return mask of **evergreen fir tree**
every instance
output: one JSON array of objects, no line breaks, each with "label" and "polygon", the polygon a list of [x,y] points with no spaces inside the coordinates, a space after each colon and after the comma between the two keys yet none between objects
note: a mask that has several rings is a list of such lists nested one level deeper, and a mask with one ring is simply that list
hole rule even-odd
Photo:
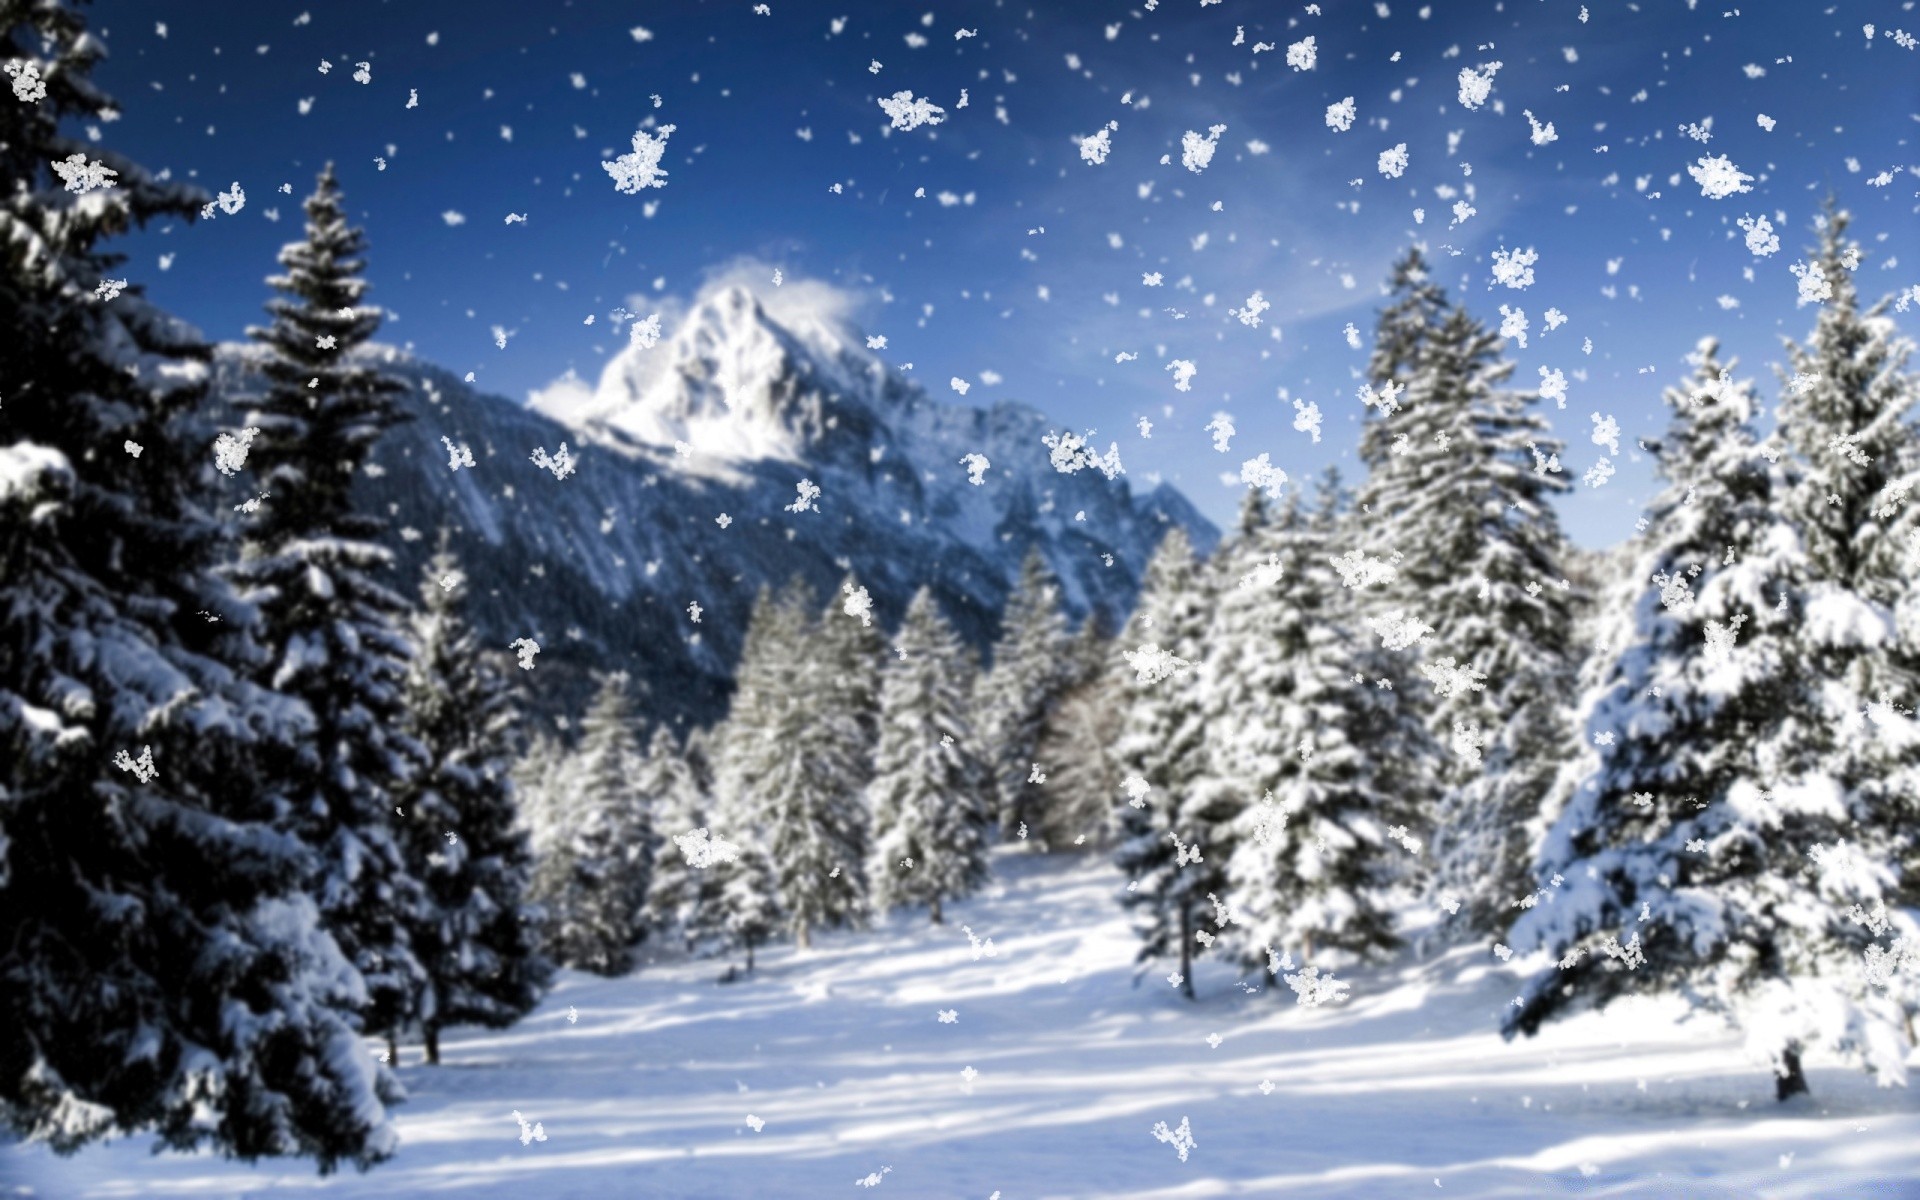
[{"label": "evergreen fir tree", "polygon": [[534,1008],[551,971],[538,947],[542,914],[525,901],[533,861],[525,832],[518,827],[508,751],[515,715],[510,686],[496,657],[482,652],[460,612],[458,563],[442,535],[439,552],[429,561],[421,589],[423,604],[411,621],[415,650],[405,687],[408,732],[426,749],[426,764],[407,790],[401,825],[410,871],[427,886],[428,918],[411,926],[409,939],[427,977],[415,1014],[424,1034],[427,1063],[439,1062],[439,1030],[464,1023],[500,1029]]},{"label": "evergreen fir tree", "polygon": [[[1206,732],[1201,681],[1191,665],[1184,672],[1152,682],[1130,681],[1124,723],[1116,750],[1124,772],[1145,781],[1152,791],[1122,804],[1116,864],[1129,881],[1122,903],[1140,913],[1135,926],[1143,942],[1138,961],[1178,954],[1180,988],[1192,1000],[1191,961],[1205,945],[1196,938],[1213,909],[1207,895],[1225,895],[1225,857],[1210,855],[1204,841],[1214,830],[1192,827],[1195,787],[1206,767]],[[1139,608],[1122,642],[1152,647],[1195,665],[1202,662],[1211,601],[1203,574],[1185,531],[1175,526],[1166,533],[1148,566]]]},{"label": "evergreen fir tree", "polygon": [[1799,1056],[1809,1046],[1826,1045],[1860,1057],[1886,1081],[1904,1077],[1905,1015],[1915,1004],[1913,984],[1891,971],[1874,983],[1874,963],[1888,937],[1920,938],[1909,915],[1899,911],[1885,865],[1891,830],[1873,827],[1838,779],[1804,770],[1804,742],[1818,733],[1820,681],[1796,643],[1806,615],[1807,556],[1800,539],[1776,509],[1789,481],[1764,456],[1752,430],[1753,400],[1708,342],[1701,346],[1693,386],[1667,392],[1674,419],[1658,455],[1667,486],[1651,509],[1636,576],[1645,582],[1634,603],[1632,631],[1583,705],[1588,773],[1548,832],[1537,869],[1542,889],[1512,930],[1520,948],[1546,947],[1559,962],[1528,981],[1504,1031],[1532,1034],[1543,1021],[1632,992],[1676,991],[1741,1028],[1775,1062],[1780,1099],[1807,1090]]},{"label": "evergreen fir tree", "polygon": [[1498,933],[1512,917],[1512,905],[1529,890],[1531,822],[1550,788],[1557,747],[1565,740],[1560,700],[1576,668],[1567,639],[1578,599],[1560,566],[1566,544],[1549,501],[1569,486],[1548,466],[1563,449],[1525,395],[1503,386],[1513,367],[1500,357],[1500,339],[1456,306],[1423,336],[1402,401],[1403,410],[1385,419],[1383,434],[1398,442],[1370,475],[1359,496],[1363,541],[1394,577],[1373,590],[1372,614],[1414,619],[1433,629],[1419,664],[1430,682],[1417,685],[1432,735],[1454,749],[1442,769],[1443,794],[1432,828],[1433,887],[1444,905],[1464,904],[1456,932]]},{"label": "evergreen fir tree", "polygon": [[808,946],[812,928],[853,923],[863,918],[869,818],[858,795],[847,792],[846,781],[865,769],[852,755],[857,742],[845,726],[854,719],[850,712],[820,712],[821,697],[832,695],[831,664],[812,652],[817,631],[811,616],[816,604],[804,584],[797,580],[778,598],[760,595],[751,618],[717,769],[721,793],[743,823],[761,832],[761,844],[776,879],[777,901],[801,947]]},{"label": "evergreen fir tree", "polygon": [[657,936],[679,938],[690,950],[696,934],[703,926],[703,911],[717,902],[717,878],[711,868],[693,868],[674,838],[708,826],[707,803],[692,765],[663,725],[655,729],[637,785],[639,791],[648,798],[656,840],[645,911],[647,926]]},{"label": "evergreen fir tree", "polygon": [[403,418],[392,398],[401,386],[353,355],[379,328],[381,310],[363,303],[363,237],[346,223],[337,181],[329,166],[306,204],[306,239],[283,247],[279,259],[286,273],[267,280],[281,295],[268,303],[272,325],[248,330],[266,349],[260,367],[268,383],[245,424],[258,429],[247,463],[268,499],[250,519],[234,577],[261,612],[269,660],[260,680],[275,691],[301,699],[314,715],[314,732],[281,771],[293,801],[288,828],[318,850],[324,870],[314,889],[327,927],[365,977],[368,995],[358,1014],[366,1029],[391,1033],[408,1018],[427,976],[408,943],[408,928],[427,920],[429,906],[421,884],[408,870],[394,825],[395,808],[425,752],[404,730],[402,690],[410,649],[401,627],[408,605],[376,577],[391,565],[392,554],[374,541],[384,523],[352,509],[349,484],[384,431]]},{"label": "evergreen fir tree", "polygon": [[881,690],[881,732],[869,797],[875,834],[869,871],[875,907],[882,910],[907,904],[928,903],[932,923],[941,924],[943,902],[969,895],[987,878],[985,772],[973,755],[969,711],[969,651],[939,613],[930,589],[922,587],[911,601],[897,638],[898,659],[887,664]]},{"label": "evergreen fir tree", "polygon": [[1074,845],[1105,846],[1115,833],[1115,802],[1123,775],[1115,750],[1124,717],[1125,663],[1096,610],[1085,619],[1067,651],[1068,679],[1060,696],[1045,717],[1035,754],[1045,766],[1047,803],[1039,813],[1038,839],[1044,849],[1060,849]]},{"label": "evergreen fir tree", "polygon": [[[240,1156],[310,1155],[327,1171],[342,1161],[365,1166],[390,1154],[395,1139],[382,1103],[387,1078],[339,1012],[361,985],[301,889],[317,867],[310,849],[278,831],[289,801],[262,767],[268,753],[310,733],[310,717],[297,702],[253,685],[255,617],[214,571],[231,544],[205,491],[207,347],[197,335],[148,303],[137,283],[108,302],[93,293],[125,260],[107,246],[112,235],[153,220],[190,219],[207,197],[59,128],[117,106],[90,78],[105,47],[70,7],[54,1],[0,11],[0,58],[35,67],[47,95],[0,105],[0,211],[15,234],[0,264],[0,376],[6,391],[0,415],[0,1026],[0,1124],[65,1153],[106,1134],[155,1131],[162,1146]],[[112,187],[80,196],[64,189],[48,167],[80,154],[115,172]]]},{"label": "evergreen fir tree", "polygon": [[1413,824],[1428,800],[1424,767],[1437,756],[1418,714],[1403,708],[1397,691],[1378,685],[1388,661],[1353,624],[1330,564],[1328,527],[1338,486],[1330,482],[1313,517],[1292,497],[1272,525],[1242,518],[1255,554],[1267,552],[1244,580],[1227,583],[1215,607],[1221,630],[1209,648],[1219,656],[1219,669],[1210,675],[1218,710],[1209,720],[1209,786],[1227,794],[1261,793],[1261,802],[1222,810],[1230,823],[1228,873],[1235,927],[1227,933],[1247,963],[1269,963],[1274,951],[1361,957],[1397,946],[1387,899],[1408,850],[1390,839],[1388,830]]},{"label": "evergreen fir tree", "polygon": [[1920,696],[1920,591],[1920,444],[1913,413],[1920,404],[1920,383],[1908,369],[1913,344],[1895,333],[1884,300],[1863,312],[1853,277],[1863,251],[1845,235],[1849,217],[1829,203],[1819,223],[1820,241],[1808,266],[1830,287],[1807,345],[1788,344],[1790,379],[1778,411],[1779,429],[1791,451],[1792,483],[1781,502],[1807,551],[1808,620],[1801,632],[1807,662],[1825,681],[1820,697],[1826,718],[1804,739],[1804,769],[1836,778],[1862,822],[1897,833],[1905,903],[1920,903],[1920,732],[1912,717]]},{"label": "evergreen fir tree", "polygon": [[1023,825],[1040,826],[1044,786],[1030,780],[1046,719],[1071,680],[1067,652],[1070,640],[1069,628],[1059,603],[1059,586],[1036,546],[1024,556],[1018,580],[1002,614],[1001,633],[993,651],[992,669],[982,676],[978,703],[981,753],[993,777],[994,813],[1004,839]]},{"label": "evergreen fir tree", "polygon": [[574,758],[565,770],[555,825],[534,875],[533,897],[547,909],[549,953],[561,964],[605,975],[622,975],[634,967],[633,946],[646,936],[644,912],[655,848],[649,811],[635,781],[640,763],[635,717],[624,672],[605,675],[595,699],[581,722],[581,739]]}]

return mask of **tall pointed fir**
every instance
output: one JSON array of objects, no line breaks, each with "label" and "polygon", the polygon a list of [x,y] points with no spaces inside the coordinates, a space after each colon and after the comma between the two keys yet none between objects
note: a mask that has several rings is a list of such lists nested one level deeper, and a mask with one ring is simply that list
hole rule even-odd
[{"label": "tall pointed fir", "polygon": [[1070,641],[1069,626],[1060,608],[1059,585],[1036,546],[1027,550],[1013,591],[1003,611],[1001,632],[993,650],[991,670],[981,676],[978,701],[980,750],[992,773],[994,813],[1003,839],[1014,836],[1022,826],[1040,826],[1044,786],[1033,780],[1038,744],[1047,718],[1071,680],[1067,652]]},{"label": "tall pointed fir", "polygon": [[1568,633],[1577,598],[1561,567],[1565,541],[1550,500],[1570,487],[1558,472],[1562,446],[1532,407],[1534,396],[1504,386],[1514,367],[1501,357],[1500,338],[1456,306],[1420,340],[1398,409],[1380,420],[1367,457],[1372,469],[1358,496],[1359,540],[1374,553],[1350,561],[1362,580],[1374,578],[1372,616],[1394,628],[1432,630],[1419,661],[1418,690],[1432,734],[1452,749],[1442,770],[1443,795],[1433,825],[1431,888],[1459,934],[1498,934],[1530,886],[1532,821],[1549,789],[1565,722],[1560,700],[1576,668]]},{"label": "tall pointed fir", "polygon": [[1122,657],[1133,670],[1125,692],[1126,714],[1117,748],[1128,796],[1120,809],[1120,833],[1114,861],[1128,881],[1121,902],[1136,913],[1135,928],[1143,943],[1138,962],[1178,955],[1177,986],[1192,1000],[1192,961],[1214,936],[1202,926],[1215,912],[1208,895],[1225,895],[1225,855],[1208,853],[1216,830],[1195,819],[1196,786],[1206,768],[1206,735],[1203,684],[1197,669],[1203,658],[1211,598],[1203,570],[1184,531],[1176,526],[1166,533],[1147,569],[1139,608],[1122,638]]},{"label": "tall pointed fir", "polygon": [[969,895],[987,878],[985,770],[975,756],[969,715],[970,653],[941,615],[929,589],[922,586],[911,601],[896,640],[897,658],[886,665],[881,688],[881,732],[868,799],[875,834],[868,874],[875,909],[926,903],[934,924],[942,923],[943,902]]},{"label": "tall pointed fir", "polygon": [[754,606],[717,765],[718,787],[740,822],[756,832],[775,879],[776,900],[801,947],[808,946],[812,929],[859,922],[865,910],[869,820],[859,795],[848,792],[844,783],[864,768],[853,756],[851,740],[830,720],[821,719],[816,698],[831,688],[826,658],[815,653],[814,597],[803,581],[795,580],[777,598],[763,593]]},{"label": "tall pointed fir", "polygon": [[1862,259],[1861,247],[1845,235],[1850,218],[1829,202],[1819,221],[1819,245],[1801,265],[1803,298],[1822,296],[1813,334],[1806,345],[1788,344],[1789,379],[1778,411],[1779,427],[1791,452],[1793,483],[1781,502],[1809,557],[1808,621],[1802,629],[1803,651],[1824,680],[1821,698],[1825,719],[1807,737],[1802,769],[1834,778],[1860,823],[1898,834],[1899,886],[1905,904],[1920,904],[1920,734],[1912,715],[1920,705],[1920,555],[1920,433],[1914,422],[1920,383],[1908,367],[1913,345],[1893,328],[1885,300],[1863,311],[1852,274]]},{"label": "tall pointed fir", "polygon": [[1224,931],[1245,963],[1270,965],[1284,954],[1352,961],[1395,946],[1389,894],[1417,840],[1409,831],[1430,799],[1425,780],[1435,752],[1419,716],[1391,685],[1389,659],[1360,629],[1332,568],[1328,521],[1337,487],[1322,488],[1321,511],[1311,516],[1290,496],[1272,523],[1256,522],[1241,554],[1247,573],[1221,586],[1212,654],[1208,789],[1260,799],[1233,812],[1228,865],[1233,928]]},{"label": "tall pointed fir", "polygon": [[415,652],[405,680],[406,729],[426,751],[425,763],[406,789],[400,828],[410,871],[426,885],[427,907],[408,929],[411,945],[426,974],[424,988],[414,1007],[429,1065],[439,1062],[439,1032],[464,1023],[500,1029],[535,1007],[551,971],[540,948],[542,913],[526,901],[533,861],[526,833],[518,827],[509,753],[515,713],[510,685],[495,656],[482,651],[461,613],[461,576],[444,534],[438,551],[427,566],[421,588],[422,604],[410,621]]},{"label": "tall pointed fir", "polygon": [[813,676],[814,731],[828,744],[823,757],[841,765],[838,777],[827,781],[837,785],[842,805],[860,806],[873,772],[873,760],[879,737],[880,675],[885,648],[880,628],[858,599],[865,591],[850,574],[819,615],[815,638],[809,652]]},{"label": "tall pointed fir", "polygon": [[625,672],[607,674],[581,723],[581,737],[551,818],[559,827],[546,835],[547,846],[535,869],[532,898],[545,908],[548,952],[561,964],[604,975],[622,975],[634,967],[633,947],[646,936],[645,909],[655,845],[647,799],[635,785],[640,763],[637,722]]},{"label": "tall pointed fir", "polygon": [[1915,1000],[1913,980],[1899,974],[1901,947],[1920,945],[1913,921],[1898,909],[1886,863],[1889,830],[1869,827],[1836,780],[1803,773],[1801,745],[1828,719],[1818,708],[1822,684],[1796,644],[1808,612],[1802,580],[1808,567],[1799,536],[1776,510],[1787,481],[1753,433],[1754,398],[1709,340],[1701,345],[1691,386],[1667,392],[1673,420],[1657,455],[1666,486],[1648,513],[1635,573],[1644,583],[1633,605],[1630,630],[1581,708],[1588,743],[1584,775],[1545,837],[1537,871],[1541,887],[1511,931],[1519,949],[1546,948],[1558,960],[1526,982],[1504,1032],[1533,1034],[1542,1022],[1631,993],[1674,991],[1747,1032],[1753,1047],[1774,1063],[1780,1099],[1807,1090],[1800,1057],[1808,1047],[1827,1046],[1863,1059],[1885,1082],[1904,1077],[1905,1015]]},{"label": "tall pointed fir", "polygon": [[1044,769],[1047,802],[1040,811],[1036,837],[1043,849],[1058,850],[1073,846],[1106,846],[1115,832],[1115,803],[1123,774],[1115,750],[1125,712],[1119,700],[1131,675],[1097,609],[1084,620],[1066,651],[1067,681],[1045,718],[1035,752]]},{"label": "tall pointed fir", "polygon": [[[311,732],[301,705],[252,684],[254,617],[214,570],[231,545],[208,490],[207,347],[197,334],[147,302],[138,283],[110,297],[98,285],[124,264],[108,239],[148,220],[190,219],[207,199],[100,145],[62,135],[60,126],[118,106],[90,80],[104,47],[68,5],[50,2],[0,11],[0,57],[20,70],[0,115],[0,219],[14,234],[0,263],[0,655],[0,1082],[0,1126],[66,1153],[108,1134],[152,1132],[163,1146],[238,1156],[311,1155],[323,1169],[383,1159],[394,1147],[377,1065],[336,1007],[360,985],[301,889],[316,865],[310,849],[279,830],[289,800],[261,768],[266,754]],[[89,189],[82,174],[63,189],[53,170],[92,163],[107,176]]]},{"label": "tall pointed fir", "polygon": [[717,891],[716,875],[710,869],[692,866],[675,838],[708,828],[708,802],[700,788],[695,771],[665,725],[655,728],[637,784],[638,791],[647,796],[656,839],[644,914],[651,936],[666,940],[678,940],[690,950],[703,922],[703,910],[713,905]]},{"label": "tall pointed fir", "polygon": [[285,245],[278,258],[285,272],[267,280],[281,295],[267,303],[272,324],[248,332],[264,348],[258,363],[266,385],[245,422],[256,434],[246,461],[266,499],[246,524],[243,551],[231,574],[262,614],[263,637],[271,654],[260,681],[307,704],[315,720],[314,734],[280,770],[293,801],[288,828],[318,850],[324,869],[314,888],[326,925],[365,977],[368,996],[355,1009],[366,1030],[392,1032],[409,1018],[426,976],[408,941],[409,926],[425,918],[427,901],[402,852],[393,820],[409,778],[422,765],[423,749],[404,731],[402,687],[410,650],[401,625],[408,605],[377,578],[392,564],[392,554],[373,540],[384,529],[381,520],[354,510],[349,487],[384,431],[404,419],[393,398],[403,387],[353,355],[379,328],[381,310],[363,303],[363,236],[346,222],[338,182],[329,166],[306,202],[306,240]]}]

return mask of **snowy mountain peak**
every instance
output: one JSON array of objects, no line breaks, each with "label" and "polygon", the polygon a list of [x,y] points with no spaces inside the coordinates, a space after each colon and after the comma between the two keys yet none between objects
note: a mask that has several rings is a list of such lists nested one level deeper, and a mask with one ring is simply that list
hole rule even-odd
[{"label": "snowy mountain peak", "polygon": [[732,464],[767,459],[794,462],[817,461],[840,432],[868,432],[877,422],[876,404],[907,387],[887,366],[863,350],[860,337],[832,311],[785,304],[777,317],[746,287],[735,282],[701,292],[669,337],[650,347],[634,341],[609,361],[591,401],[568,415],[585,430],[668,450],[683,442],[692,448],[695,462]]}]

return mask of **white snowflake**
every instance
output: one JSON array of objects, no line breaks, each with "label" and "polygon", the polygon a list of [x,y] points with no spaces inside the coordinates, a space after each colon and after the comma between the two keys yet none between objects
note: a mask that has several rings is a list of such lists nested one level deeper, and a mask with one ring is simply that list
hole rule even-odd
[{"label": "white snowflake", "polygon": [[1092,135],[1078,139],[1080,156],[1083,161],[1091,165],[1100,165],[1106,161],[1111,151],[1111,134],[1118,129],[1118,121],[1109,121],[1107,125]]},{"label": "white snowflake", "polygon": [[945,120],[945,110],[924,97],[916,99],[909,90],[902,90],[890,96],[879,98],[878,104],[889,118],[892,130],[909,131],[925,125],[938,124]]},{"label": "white snowflake", "polygon": [[1158,1141],[1172,1145],[1177,1152],[1181,1162],[1187,1161],[1189,1154],[1197,1145],[1192,1136],[1190,1124],[1187,1117],[1183,1116],[1177,1129],[1170,1129],[1165,1121],[1157,1122],[1152,1130],[1153,1137]]},{"label": "white snowflake", "polygon": [[235,433],[222,433],[216,438],[213,448],[216,468],[224,475],[231,476],[243,470],[253,438],[261,431],[255,427],[247,427]]},{"label": "white snowflake", "polygon": [[524,637],[511,642],[509,648],[515,651],[518,656],[518,666],[523,670],[531,670],[535,668],[535,657],[541,649],[538,643],[531,638]]},{"label": "white snowflake", "polygon": [[1621,432],[1614,416],[1591,413],[1590,418],[1594,425],[1590,440],[1595,444],[1608,447],[1610,454],[1616,455],[1620,454],[1619,441]]},{"label": "white snowflake", "polygon": [[1399,179],[1407,168],[1410,158],[1407,143],[1400,143],[1380,153],[1377,162],[1377,167],[1380,174],[1389,179]]},{"label": "white snowflake", "polygon": [[1365,624],[1381,637],[1384,648],[1395,651],[1407,649],[1415,645],[1426,643],[1434,628],[1404,610],[1396,609],[1376,617],[1366,618]]},{"label": "white snowflake", "polygon": [[1329,105],[1325,112],[1325,125],[1336,132],[1345,132],[1351,128],[1356,118],[1357,110],[1354,96],[1349,96],[1336,103]]},{"label": "white snowflake", "polygon": [[1504,64],[1497,61],[1483,64],[1475,68],[1463,68],[1458,74],[1458,98],[1461,105],[1469,110],[1476,110],[1489,98],[1493,84],[1493,77]]},{"label": "white snowflake", "polygon": [[1157,684],[1168,678],[1184,677],[1192,663],[1160,648],[1156,643],[1144,643],[1135,651],[1123,651],[1122,657],[1136,672],[1136,682],[1143,685]]},{"label": "white snowflake", "polygon": [[473,468],[475,463],[469,447],[463,443],[456,446],[449,437],[442,435],[440,439],[448,452],[450,469],[456,471],[462,467]]},{"label": "white snowflake", "polygon": [[54,160],[51,165],[54,172],[63,182],[65,190],[78,193],[84,193],[97,189],[113,188],[117,172],[98,162],[89,162],[84,153],[77,152],[63,160]]},{"label": "white snowflake", "polygon": [[1523,110],[1523,115],[1529,123],[1531,130],[1531,142],[1536,145],[1545,145],[1557,141],[1557,134],[1551,121],[1543,124],[1534,118],[1533,114],[1528,110]]},{"label": "white snowflake", "polygon": [[1316,67],[1317,55],[1316,42],[1314,36],[1309,36],[1288,46],[1286,52],[1286,64],[1296,72],[1312,70]]},{"label": "white snowflake", "polygon": [[1261,323],[1261,314],[1272,307],[1264,297],[1262,292],[1256,290],[1249,297],[1242,308],[1230,312],[1243,324],[1250,327],[1258,327]]},{"label": "white snowflake", "polygon": [[1539,391],[1542,399],[1555,401],[1558,408],[1565,409],[1568,384],[1565,374],[1557,368],[1540,367],[1538,370],[1541,380]]},{"label": "white snowflake", "polygon": [[816,502],[822,493],[821,488],[808,478],[802,478],[797,485],[796,501],[784,507],[786,511],[798,514],[809,511],[820,512]]},{"label": "white snowflake", "polygon": [[1296,398],[1291,402],[1296,413],[1293,423],[1294,430],[1309,433],[1313,442],[1317,444],[1321,439],[1322,414],[1316,404]]},{"label": "white snowflake", "polygon": [[1117,443],[1111,443],[1105,456],[1096,455],[1088,444],[1094,432],[1089,430],[1084,438],[1071,432],[1043,435],[1042,442],[1049,450],[1050,462],[1056,471],[1070,475],[1086,468],[1098,469],[1110,480],[1124,473],[1118,454]]},{"label": "white snowflake", "polygon": [[843,614],[858,617],[866,628],[871,626],[873,601],[866,587],[862,586],[857,587],[850,581],[843,585],[843,591],[847,598],[843,605]]},{"label": "white snowflake", "polygon": [[739,850],[737,845],[710,833],[707,828],[701,827],[684,834],[674,835],[672,839],[681,851],[688,866],[696,870],[737,861]]},{"label": "white snowflake", "polygon": [[1284,976],[1284,980],[1296,993],[1296,1003],[1302,1006],[1317,1007],[1323,1004],[1338,1003],[1347,999],[1348,982],[1335,980],[1330,973],[1323,976],[1317,967],[1307,966],[1297,973]]},{"label": "white snowflake", "polygon": [[1284,470],[1271,464],[1268,452],[1262,452],[1258,457],[1242,462],[1240,480],[1245,485],[1261,489],[1271,501],[1279,501],[1284,487],[1288,481],[1288,475]]},{"label": "white snowflake", "polygon": [[535,1141],[544,1141],[548,1139],[541,1122],[528,1122],[517,1109],[511,1114],[519,1126],[519,1136],[523,1147]]},{"label": "white snowflake", "polygon": [[1538,252],[1532,248],[1509,252],[1503,247],[1492,254],[1492,273],[1494,281],[1514,289],[1523,289],[1534,283],[1533,265],[1538,259]]},{"label": "white snowflake", "polygon": [[1218,452],[1228,452],[1232,438],[1236,432],[1234,421],[1231,415],[1225,412],[1216,412],[1211,420],[1204,428],[1212,437],[1213,448]]},{"label": "white snowflake", "polygon": [[603,169],[613,178],[617,193],[636,194],[644,188],[666,187],[666,171],[660,164],[665,152],[668,137],[675,131],[676,125],[668,124],[659,127],[657,134],[642,129],[636,130],[631,139],[632,152],[602,162]]},{"label": "white snowflake", "polygon": [[1805,261],[1791,264],[1789,270],[1798,280],[1798,291],[1797,306],[1804,306],[1810,303],[1823,302],[1832,297],[1832,284],[1826,277],[1819,264]]},{"label": "white snowflake", "polygon": [[108,302],[114,299],[125,290],[129,281],[124,279],[119,280],[101,279],[93,294],[96,300],[103,302]]},{"label": "white snowflake", "polygon": [[1420,665],[1420,669],[1433,685],[1437,695],[1443,698],[1468,695],[1473,692],[1483,691],[1488,677],[1473,664],[1458,665],[1455,658],[1448,657]]},{"label": "white snowflake", "polygon": [[658,343],[662,333],[659,313],[654,313],[643,319],[634,321],[629,330],[629,344],[644,349],[650,349]]},{"label": "white snowflake", "polygon": [[1190,172],[1201,173],[1210,163],[1216,150],[1219,137],[1227,130],[1226,124],[1217,124],[1209,127],[1208,134],[1204,136],[1195,131],[1189,130],[1182,135],[1182,163]]},{"label": "white snowflake", "polygon": [[1145,804],[1145,799],[1151,790],[1151,785],[1143,778],[1137,775],[1130,775],[1123,780],[1122,786],[1129,798],[1127,803],[1133,808],[1143,808]]},{"label": "white snowflake", "polygon": [[10,60],[0,67],[12,80],[12,90],[17,99],[26,103],[37,103],[46,97],[46,89],[35,62],[27,60]]},{"label": "white snowflake", "polygon": [[157,777],[157,769],[152,758],[150,746],[143,746],[141,755],[136,760],[124,749],[117,752],[113,760],[114,765],[133,774],[141,784],[147,783]]},{"label": "white snowflake", "polygon": [[1715,199],[1722,199],[1734,194],[1749,192],[1754,177],[1741,172],[1726,155],[1702,157],[1688,167],[1688,172],[1700,186],[1703,197]]},{"label": "white snowflake", "polygon": [[1743,216],[1735,222],[1743,232],[1746,248],[1757,257],[1766,257],[1780,250],[1780,239],[1766,216],[1762,214],[1758,216]]},{"label": "white snowflake", "polygon": [[576,462],[569,451],[567,444],[562,441],[556,454],[550,457],[544,447],[536,448],[530,459],[537,467],[550,471],[557,480],[563,480],[575,471]]}]

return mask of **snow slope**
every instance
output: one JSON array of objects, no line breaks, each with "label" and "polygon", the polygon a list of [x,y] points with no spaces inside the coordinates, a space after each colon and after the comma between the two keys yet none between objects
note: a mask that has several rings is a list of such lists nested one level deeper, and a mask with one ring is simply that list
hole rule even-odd
[{"label": "snow slope", "polygon": [[[812,952],[767,951],[750,981],[719,987],[717,961],[660,963],[618,981],[568,974],[538,1012],[510,1031],[453,1034],[440,1069],[406,1065],[399,1156],[370,1174],[319,1179],[298,1162],[250,1168],[209,1158],[151,1157],[138,1138],[62,1160],[37,1147],[0,1150],[1,1194],[55,1198],[325,1196],[426,1200],[833,1196],[1000,1197],[1683,1197],[1920,1196],[1920,1098],[1815,1060],[1811,1103],[1774,1104],[1770,1079],[1717,1030],[1675,1026],[1672,1005],[1646,1001],[1552,1027],[1532,1042],[1503,1043],[1491,1030],[1516,988],[1505,970],[1476,965],[1477,953],[1354,976],[1351,1001],[1334,1009],[1299,1008],[1286,988],[1245,995],[1230,968],[1201,963],[1199,1004],[1182,1003],[1158,968],[1131,987],[1133,942],[1113,895],[1116,874],[1101,861],[1000,853],[989,893],[958,906],[944,929],[903,913],[869,934],[824,936]],[[1185,1118],[1196,1145],[1186,1163],[1149,1131]],[[514,1111],[542,1125],[547,1139],[522,1146]],[[976,958],[961,925],[994,942],[995,956]]]}]

